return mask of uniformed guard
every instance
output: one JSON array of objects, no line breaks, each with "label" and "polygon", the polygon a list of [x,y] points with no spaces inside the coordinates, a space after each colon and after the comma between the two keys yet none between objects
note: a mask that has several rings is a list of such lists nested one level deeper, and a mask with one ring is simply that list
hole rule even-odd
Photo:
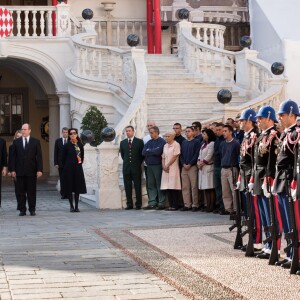
[{"label": "uniformed guard", "polygon": [[[239,119],[241,128],[244,132],[244,136],[243,140],[241,144],[240,161],[240,172],[237,184],[242,194],[243,203],[243,207],[245,215],[247,227],[248,227],[247,232],[252,235],[249,239],[250,245],[243,247],[242,250],[246,251],[246,256],[254,256],[254,250],[261,250],[262,246],[262,236],[261,223],[257,201],[257,197],[251,195],[248,190],[248,185],[253,172],[254,162],[254,148],[255,142],[258,136],[258,129],[256,123],[256,112],[252,109],[245,109],[242,113]],[[253,228],[248,228],[251,226]]]},{"label": "uniformed guard", "polygon": [[275,111],[272,107],[267,105],[260,108],[256,116],[258,126],[261,131],[261,135],[257,138],[254,148],[254,161],[253,176],[248,185],[249,191],[253,191],[253,195],[257,197],[258,204],[261,220],[265,230],[266,237],[269,238],[261,252],[256,257],[264,259],[269,259],[271,254],[272,242],[270,239],[271,234],[270,231],[272,221],[270,217],[275,215],[271,215],[270,206],[270,195],[269,191],[265,189],[263,184],[265,177],[269,179],[269,184],[272,185],[272,180],[275,176],[275,169],[277,153],[278,137],[278,133],[274,125],[277,121]]},{"label": "uniformed guard", "polygon": [[[292,195],[294,199],[294,203],[295,215],[296,225],[298,233],[298,241],[300,241],[300,141],[298,141],[297,147],[297,151],[295,151],[295,159],[297,162],[296,168],[294,170],[294,177],[297,177],[296,181],[293,181],[291,185],[292,190]],[[300,275],[300,261],[298,261],[298,270],[295,274]],[[298,258],[300,258],[300,248],[298,244]]]},{"label": "uniformed guard", "polygon": [[[297,127],[296,120],[299,115],[299,111],[297,103],[292,100],[287,100],[281,103],[278,113],[278,119],[281,125],[285,128],[280,138],[281,141],[276,163],[277,167],[273,188],[273,192],[278,194],[278,199],[279,209],[284,233],[286,234],[287,244],[291,243],[288,233],[293,231],[291,219],[291,210],[289,204],[289,195],[291,192],[290,187],[293,180],[296,180],[296,175],[293,171],[296,167],[295,151],[297,151],[298,143],[300,139],[300,129]],[[281,260],[276,263],[276,265],[289,269],[291,266],[292,252],[291,246],[288,250],[286,259]]]}]

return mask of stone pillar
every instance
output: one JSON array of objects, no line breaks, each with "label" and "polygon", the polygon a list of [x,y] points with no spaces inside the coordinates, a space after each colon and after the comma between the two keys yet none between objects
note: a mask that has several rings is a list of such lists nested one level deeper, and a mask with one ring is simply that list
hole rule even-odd
[{"label": "stone pillar", "polygon": [[58,100],[57,95],[48,95],[49,109],[49,170],[50,176],[56,176],[58,175],[57,170],[54,166],[54,149],[55,141],[59,136],[60,132],[59,123],[59,111]]},{"label": "stone pillar", "polygon": [[56,6],[57,16],[57,27],[56,25],[57,31],[57,36],[60,37],[67,37],[71,36],[71,29],[70,10],[70,4],[67,4],[63,2],[64,3],[61,3]]},{"label": "stone pillar", "polygon": [[250,72],[248,60],[250,58],[257,58],[258,52],[254,50],[249,50],[248,48],[244,48],[241,52],[236,52],[235,56],[236,62],[236,85],[240,88],[248,90],[250,86]]},{"label": "stone pillar", "polygon": [[85,178],[87,190],[87,194],[94,194],[98,187],[96,177],[95,179],[95,174],[97,174],[97,164],[95,163],[97,160],[97,154],[96,147],[89,146],[91,145],[89,144],[85,144],[84,149],[84,158],[83,167]]},{"label": "stone pillar", "polygon": [[71,128],[70,107],[70,95],[67,93],[58,93],[59,101],[59,115],[60,119],[59,120],[60,132],[63,127]]},{"label": "stone pillar", "polygon": [[97,208],[104,209],[122,209],[121,192],[119,185],[119,145],[115,145],[110,143],[103,142],[99,147],[98,145],[99,152],[98,177],[98,189],[96,194]]}]

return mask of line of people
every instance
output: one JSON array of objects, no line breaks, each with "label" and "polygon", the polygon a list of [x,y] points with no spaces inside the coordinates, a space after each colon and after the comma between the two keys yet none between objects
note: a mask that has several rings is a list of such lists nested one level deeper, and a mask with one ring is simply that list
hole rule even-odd
[{"label": "line of people", "polygon": [[[287,100],[282,103],[278,112],[278,121],[274,109],[270,106],[263,106],[257,113],[251,109],[247,109],[235,120],[228,118],[226,124],[218,123],[207,124],[202,131],[200,122],[195,122],[185,128],[186,140],[181,134],[181,127],[180,123],[175,123],[172,131],[166,132],[163,139],[158,128],[153,122],[148,122],[149,136],[144,137],[144,141],[134,136],[134,129],[131,125],[126,128],[127,139],[121,141],[120,152],[124,161],[123,172],[127,203],[126,209],[133,209],[132,190],[132,181],[135,185],[136,197],[135,209],[141,209],[142,204],[141,181],[142,172],[141,165],[144,160],[148,201],[148,205],[143,209],[194,211],[199,210],[227,215],[234,219],[236,215],[237,202],[241,198],[242,215],[246,218],[250,215],[247,211],[247,193],[251,194],[250,208],[254,226],[253,243],[256,257],[262,259],[269,259],[272,247],[272,241],[269,237],[273,228],[271,214],[270,201],[274,202],[275,212],[274,220],[276,224],[278,239],[276,244],[280,250],[280,237],[284,234],[288,244],[286,257],[281,260],[277,259],[276,265],[290,269],[293,253],[291,246],[291,230],[295,234],[299,233],[300,227],[300,177],[299,173],[300,165],[300,129],[297,123],[297,119],[300,115],[297,103],[291,100]],[[294,229],[292,225],[293,216],[289,201],[289,194],[294,198]],[[166,208],[166,195],[170,206]],[[236,189],[240,191],[240,197],[237,197]],[[267,238],[263,244],[263,237]],[[298,244],[300,239],[297,234]],[[242,250],[246,249],[245,245]]]}]

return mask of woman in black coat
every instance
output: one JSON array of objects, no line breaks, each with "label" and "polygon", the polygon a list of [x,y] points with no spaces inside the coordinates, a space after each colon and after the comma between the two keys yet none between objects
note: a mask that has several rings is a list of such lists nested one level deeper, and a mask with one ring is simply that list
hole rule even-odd
[{"label": "woman in black coat", "polygon": [[[62,173],[62,181],[61,183],[62,187],[63,195],[67,195],[70,203],[70,212],[79,212],[78,205],[79,198],[79,194],[86,194],[86,187],[84,175],[82,165],[84,158],[84,149],[80,139],[78,136],[78,130],[75,128],[70,128],[68,131],[68,142],[64,145],[62,159],[63,168]],[[73,203],[73,195],[74,193],[75,205],[75,210]]]}]

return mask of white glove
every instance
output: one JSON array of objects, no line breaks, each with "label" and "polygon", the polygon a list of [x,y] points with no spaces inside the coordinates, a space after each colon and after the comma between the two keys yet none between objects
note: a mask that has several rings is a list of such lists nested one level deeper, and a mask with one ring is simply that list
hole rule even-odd
[{"label": "white glove", "polygon": [[295,189],[291,189],[291,195],[294,200],[295,201],[297,197],[297,190]]},{"label": "white glove", "polygon": [[270,198],[271,194],[268,192],[267,187],[264,183],[262,186],[263,193],[266,198]]},{"label": "white glove", "polygon": [[237,183],[236,181],[235,190],[239,190],[240,186],[240,181],[238,181]]},{"label": "white glove", "polygon": [[248,186],[249,192],[252,192],[253,191],[254,183],[250,182],[249,184],[248,182]]}]

